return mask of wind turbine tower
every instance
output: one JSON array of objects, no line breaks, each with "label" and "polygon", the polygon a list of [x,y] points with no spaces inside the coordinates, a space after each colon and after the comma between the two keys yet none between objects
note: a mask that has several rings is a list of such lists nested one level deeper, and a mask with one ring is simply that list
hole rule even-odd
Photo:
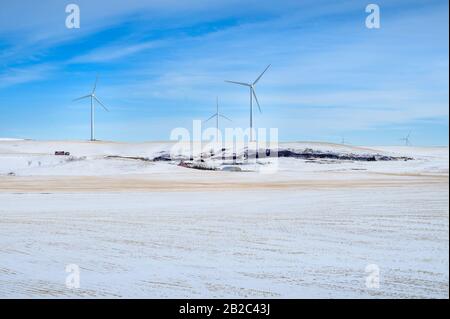
[{"label": "wind turbine tower", "polygon": [[410,137],[411,131],[409,131],[407,135],[407,136],[404,137],[400,139],[400,140],[404,141],[405,145],[405,146],[409,146],[411,145],[410,142]]},{"label": "wind turbine tower", "polygon": [[262,113],[261,110],[260,106],[255,90],[255,86],[270,66],[270,63],[263,72],[257,77],[255,81],[251,83],[247,83],[234,81],[230,81],[226,80],[225,82],[236,84],[249,87],[250,99],[250,141],[253,141],[253,97],[254,97],[258,107],[260,113]]},{"label": "wind turbine tower", "polygon": [[89,94],[78,98],[72,101],[76,101],[81,100],[86,98],[90,98],[90,102],[91,116],[90,122],[91,130],[90,135],[91,135],[90,139],[91,141],[95,141],[95,129],[94,125],[95,111],[95,106],[94,101],[101,105],[105,110],[109,112],[109,111],[106,107],[98,98],[95,93],[98,80],[98,76],[97,75],[92,92]]},{"label": "wind turbine tower", "polygon": [[214,118],[215,116],[216,120],[216,138],[217,144],[219,141],[219,118],[221,117],[229,121],[233,121],[227,117],[219,112],[219,106],[218,97],[216,97],[216,113],[214,114],[206,120],[205,119],[205,123]]}]

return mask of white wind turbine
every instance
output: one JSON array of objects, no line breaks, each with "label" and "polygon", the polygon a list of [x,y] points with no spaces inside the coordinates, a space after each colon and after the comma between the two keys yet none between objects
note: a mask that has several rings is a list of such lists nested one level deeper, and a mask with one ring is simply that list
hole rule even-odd
[{"label": "white wind turbine", "polygon": [[410,137],[411,131],[409,131],[406,137],[401,138],[400,140],[404,141],[405,142],[405,146],[407,146],[411,145],[410,142]]},{"label": "white wind turbine", "polygon": [[206,120],[205,119],[205,123],[215,117],[216,119],[216,128],[217,132],[216,137],[217,142],[219,142],[219,118],[221,117],[229,121],[233,121],[227,117],[219,112],[219,106],[218,97],[216,97],[216,113],[214,114]]},{"label": "white wind turbine", "polygon": [[90,98],[91,112],[91,136],[90,141],[95,141],[94,127],[94,123],[95,109],[94,100],[102,106],[105,110],[109,112],[109,111],[103,103],[99,100],[95,94],[96,87],[97,85],[98,77],[97,75],[96,79],[92,92],[89,94],[78,98],[72,101],[76,101],[81,100],[86,98]]},{"label": "white wind turbine", "polygon": [[267,70],[271,65],[269,64],[266,68],[257,78],[253,83],[248,83],[232,81],[228,81],[226,80],[225,82],[241,85],[249,87],[250,93],[250,141],[253,141],[253,135],[252,137],[253,131],[253,96],[258,106],[259,112],[262,113],[261,110],[260,105],[255,92],[255,86],[260,79]]}]

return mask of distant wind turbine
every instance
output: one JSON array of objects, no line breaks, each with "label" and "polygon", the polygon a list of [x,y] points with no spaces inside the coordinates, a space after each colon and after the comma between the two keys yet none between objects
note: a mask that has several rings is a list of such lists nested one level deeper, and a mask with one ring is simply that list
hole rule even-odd
[{"label": "distant wind turbine", "polygon": [[216,113],[214,114],[206,120],[205,119],[205,123],[209,121],[210,120],[215,117],[216,119],[216,128],[217,132],[216,137],[217,142],[219,142],[219,117],[221,117],[228,120],[229,121],[233,121],[227,117],[219,112],[219,106],[218,97],[216,97]]},{"label": "distant wind turbine", "polygon": [[94,126],[95,107],[94,100],[99,104],[107,111],[109,112],[109,111],[103,103],[99,100],[95,94],[97,84],[98,80],[98,76],[97,75],[95,82],[92,92],[89,94],[78,98],[72,101],[76,101],[81,100],[86,98],[90,98],[91,112],[91,141],[95,141]]},{"label": "distant wind turbine", "polygon": [[253,96],[258,106],[259,112],[262,113],[261,110],[259,102],[257,98],[255,90],[255,86],[260,79],[267,70],[271,65],[269,64],[266,68],[257,78],[253,83],[246,83],[242,82],[230,81],[226,80],[225,82],[241,85],[249,87],[250,93],[250,141],[253,141],[252,131],[253,125]]},{"label": "distant wind turbine", "polygon": [[405,146],[407,146],[411,145],[410,142],[410,137],[411,131],[409,131],[407,135],[407,136],[404,137],[399,140],[401,140],[405,142]]}]

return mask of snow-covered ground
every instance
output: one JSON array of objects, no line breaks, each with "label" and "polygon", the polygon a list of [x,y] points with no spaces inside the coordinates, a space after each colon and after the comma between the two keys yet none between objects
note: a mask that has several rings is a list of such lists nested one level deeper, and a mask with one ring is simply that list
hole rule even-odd
[{"label": "snow-covered ground", "polygon": [[[306,149],[343,154],[372,154],[410,157],[414,160],[376,161],[345,161],[278,158],[276,169],[269,174],[258,171],[261,163],[242,164],[246,171],[239,172],[198,170],[179,166],[177,161],[151,161],[157,156],[168,152],[174,144],[165,142],[136,144],[97,142],[2,140],[0,144],[0,297],[225,297],[414,298],[449,298],[449,242],[448,148],[390,147],[367,148],[323,143],[281,143],[279,148],[298,151]],[[80,288],[66,288],[66,267],[71,263],[80,267]],[[366,280],[376,275],[379,269],[379,287],[366,285]],[[55,156],[54,151],[68,151],[72,156]]]}]

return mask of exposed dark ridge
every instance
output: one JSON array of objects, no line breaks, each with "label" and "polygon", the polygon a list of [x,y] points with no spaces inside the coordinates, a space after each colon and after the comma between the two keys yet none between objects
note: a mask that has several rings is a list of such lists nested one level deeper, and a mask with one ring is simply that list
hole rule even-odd
[{"label": "exposed dark ridge", "polygon": [[170,156],[170,154],[163,154],[159,156],[153,158],[152,161],[156,162],[159,161],[170,161],[172,160]]},{"label": "exposed dark ridge", "polygon": [[[268,149],[257,152],[245,150],[243,153],[237,154],[225,154],[224,150],[221,154],[216,154],[202,153],[199,157],[202,161],[203,159],[224,160],[230,160],[234,161],[239,160],[245,160],[251,158],[268,158],[272,157],[287,158],[294,158],[308,160],[318,160],[322,159],[329,160],[354,161],[403,161],[414,160],[410,157],[400,156],[392,156],[377,154],[366,154],[340,153],[329,151],[320,151],[307,148],[301,151],[296,151],[289,149],[282,149],[274,152]],[[160,152],[156,157],[152,158],[132,156],[121,156],[115,155],[105,156],[105,158],[111,158],[126,159],[157,162],[164,161],[193,161],[194,157],[188,157],[180,155],[172,158],[169,152]]]},{"label": "exposed dark ridge", "polygon": [[105,158],[110,159],[126,159],[133,160],[146,161],[146,162],[153,161],[148,158],[144,157],[124,156],[112,155],[111,155],[107,155],[109,156],[105,156]]},{"label": "exposed dark ridge", "polygon": [[218,169],[217,168],[209,166],[203,163],[198,163],[186,162],[182,161],[177,165],[179,166],[187,168],[197,169],[202,170],[209,170],[213,171]]},{"label": "exposed dark ridge", "polygon": [[296,152],[289,150],[278,150],[278,157],[287,157],[312,160],[310,159],[331,159],[338,160],[361,161],[396,161],[400,160],[403,161],[412,160],[414,159],[410,157],[398,156],[400,157],[375,154],[352,154],[354,153],[346,154],[342,154],[330,152],[315,151],[311,149],[306,149],[301,152]]}]

